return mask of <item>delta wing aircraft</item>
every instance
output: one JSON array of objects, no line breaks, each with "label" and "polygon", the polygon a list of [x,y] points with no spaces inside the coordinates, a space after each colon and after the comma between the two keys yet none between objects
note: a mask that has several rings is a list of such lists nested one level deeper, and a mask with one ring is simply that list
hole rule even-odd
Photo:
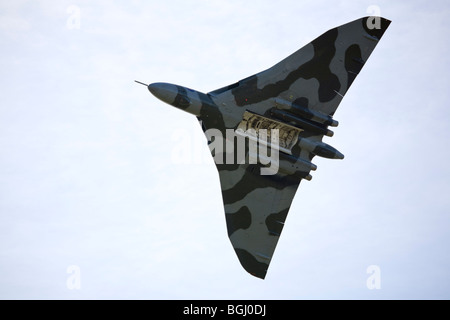
[{"label": "delta wing aircraft", "polygon": [[[364,17],[328,31],[272,67],[228,86],[210,92],[206,94],[182,86],[166,83],[151,83],[147,89],[162,101],[196,116],[207,138],[219,175],[225,212],[228,235],[237,256],[244,269],[254,276],[264,279],[297,189],[302,179],[311,180],[310,171],[318,168],[312,162],[314,156],[343,160],[343,154],[321,140],[324,135],[332,137],[333,133],[328,127],[336,127],[338,123],[333,116],[339,104],[390,24],[389,20],[379,17]],[[244,137],[244,158],[239,158],[240,141],[239,137]],[[261,154],[262,146],[270,147],[271,156]],[[255,148],[249,141],[259,142],[259,149]]]}]

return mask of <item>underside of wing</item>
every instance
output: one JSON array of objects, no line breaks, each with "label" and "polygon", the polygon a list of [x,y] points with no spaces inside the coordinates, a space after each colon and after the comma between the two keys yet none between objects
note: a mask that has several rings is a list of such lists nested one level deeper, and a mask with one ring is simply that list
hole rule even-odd
[{"label": "underside of wing", "polygon": [[281,233],[290,207],[296,191],[300,182],[299,178],[277,175],[261,175],[259,165],[242,165],[234,170],[226,170],[218,166],[222,189],[228,235],[241,264],[247,272],[255,276],[264,279]]},{"label": "underside of wing", "polygon": [[262,108],[264,109],[264,102],[270,101],[276,98],[289,104],[293,104],[328,115],[333,115],[342,99],[390,24],[390,21],[381,17],[364,17],[338,27],[331,29],[271,68],[242,80],[232,85],[210,92],[212,96],[224,95],[223,100],[233,100],[238,107],[253,107],[257,104],[263,103]]},{"label": "underside of wing", "polygon": [[[207,122],[200,119],[200,123],[207,137],[214,160],[219,173],[225,212],[228,235],[241,264],[248,272],[257,277],[264,279],[286,219],[290,207],[301,179],[311,180],[310,170],[316,170],[316,166],[311,161],[315,155],[307,149],[302,150],[298,144],[300,140],[307,141],[308,132],[295,126],[250,112],[245,111],[241,120],[235,128],[227,128],[226,133],[222,134],[220,130],[213,130],[207,127]],[[263,130],[271,134],[276,130],[276,146],[271,143],[275,141],[270,137],[260,135]],[[243,155],[244,159],[239,159],[239,154]],[[210,135],[216,131],[217,136]]]}]

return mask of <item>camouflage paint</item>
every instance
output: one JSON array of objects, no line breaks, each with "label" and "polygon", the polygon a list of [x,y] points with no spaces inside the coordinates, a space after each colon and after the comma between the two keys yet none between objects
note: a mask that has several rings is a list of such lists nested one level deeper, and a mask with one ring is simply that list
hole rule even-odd
[{"label": "camouflage paint", "polygon": [[[288,128],[294,128],[294,133],[289,133],[296,143],[287,151],[280,150],[279,169],[276,175],[261,175],[262,163],[252,164],[247,161],[243,164],[231,163],[216,163],[220,178],[228,235],[240,262],[245,269],[254,276],[264,279],[296,191],[302,179],[311,180],[310,171],[317,168],[311,161],[315,155],[328,158],[342,159],[343,155],[334,148],[322,142],[323,135],[333,136],[332,131],[327,127],[339,125],[333,116],[339,104],[391,22],[387,19],[376,17],[365,17],[330,30],[277,64],[266,70],[230,85],[205,94],[184,87],[163,83],[154,83],[147,87],[157,97],[167,103],[197,116],[203,130],[218,129],[225,138],[227,129],[235,130],[239,127],[253,122],[244,123],[249,113],[257,115],[255,123],[265,121],[284,124]],[[368,19],[380,19],[379,29],[371,29]]]}]

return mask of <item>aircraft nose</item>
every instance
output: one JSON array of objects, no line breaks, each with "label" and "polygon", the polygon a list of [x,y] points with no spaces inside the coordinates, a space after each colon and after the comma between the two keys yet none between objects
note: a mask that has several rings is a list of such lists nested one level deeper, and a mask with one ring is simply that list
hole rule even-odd
[{"label": "aircraft nose", "polygon": [[167,83],[153,83],[149,85],[148,86],[148,90],[156,97],[166,103],[171,104],[173,103],[178,92],[177,88],[175,85]]}]

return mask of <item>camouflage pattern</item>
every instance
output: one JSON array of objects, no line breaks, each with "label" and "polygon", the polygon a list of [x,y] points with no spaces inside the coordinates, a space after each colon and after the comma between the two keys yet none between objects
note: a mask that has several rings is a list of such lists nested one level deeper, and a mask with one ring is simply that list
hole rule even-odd
[{"label": "camouflage pattern", "polygon": [[[328,127],[336,127],[338,123],[333,116],[339,104],[391,22],[381,17],[365,17],[330,30],[288,57],[270,68],[233,84],[206,94],[180,86],[166,83],[153,83],[148,86],[149,91],[161,100],[196,116],[205,132],[209,129],[218,129],[226,137],[226,129],[235,129],[241,126],[253,126],[257,128],[259,123],[265,122],[282,128],[290,140],[286,142],[287,148],[280,151],[279,170],[275,175],[260,175],[263,164],[231,163],[226,161],[216,162],[220,178],[228,235],[241,264],[252,275],[264,279],[286,219],[293,198],[302,179],[311,180],[310,171],[318,168],[312,162],[314,155],[334,159],[344,159],[339,151],[322,141],[323,135],[332,136],[333,132]],[[379,19],[376,28],[371,28],[373,19]],[[219,156],[217,150],[213,150],[213,156]],[[227,148],[221,155],[226,158]],[[233,145],[237,141],[224,141]]]}]

